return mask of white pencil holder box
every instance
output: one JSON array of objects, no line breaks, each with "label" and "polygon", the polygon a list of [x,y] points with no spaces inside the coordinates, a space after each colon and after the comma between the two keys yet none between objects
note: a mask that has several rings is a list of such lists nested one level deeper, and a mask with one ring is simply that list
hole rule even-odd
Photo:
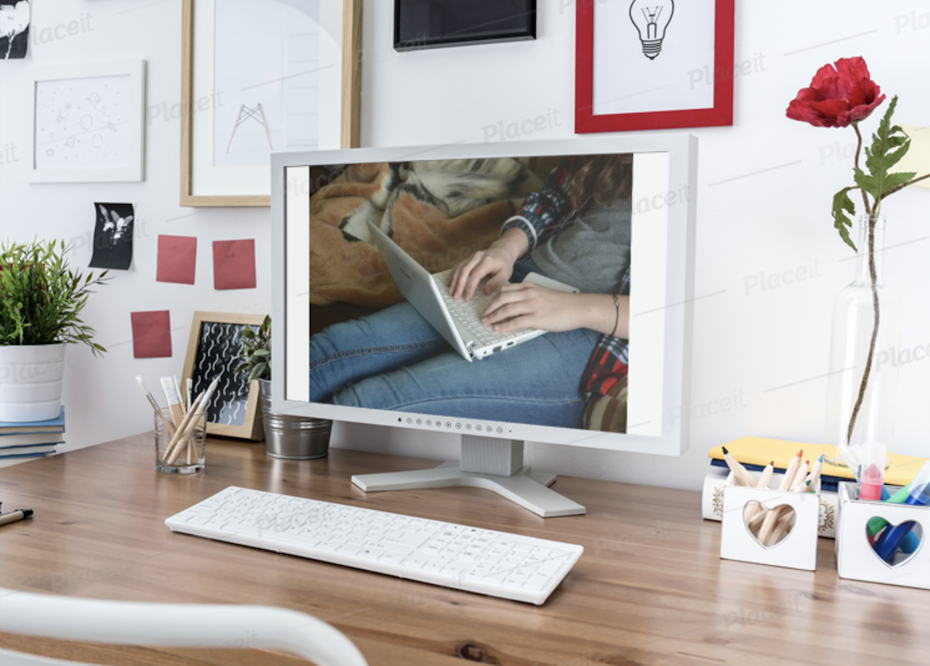
[{"label": "white pencil holder box", "polygon": [[[739,486],[731,473],[724,488],[724,498],[720,558],[812,571],[816,569],[820,499],[819,494],[784,491],[777,490],[784,476],[780,474],[773,475],[768,488],[759,489]],[[773,510],[779,507],[789,507],[794,510],[793,528],[777,542],[769,546],[764,546],[750,528],[752,521],[747,522],[746,505],[756,501],[765,509]],[[788,508],[780,510],[790,516]]]},{"label": "white pencil holder box", "polygon": [[[930,507],[857,500],[856,484],[842,482],[839,487],[837,536],[835,544],[838,574],[842,578],[919,588],[930,589],[930,550],[925,543],[930,529]],[[895,564],[890,564],[881,559],[869,542],[867,535],[867,523],[874,517],[882,518],[892,526],[908,521],[915,521],[921,528],[914,530],[920,538],[920,543],[915,552],[905,559],[900,556]]]}]

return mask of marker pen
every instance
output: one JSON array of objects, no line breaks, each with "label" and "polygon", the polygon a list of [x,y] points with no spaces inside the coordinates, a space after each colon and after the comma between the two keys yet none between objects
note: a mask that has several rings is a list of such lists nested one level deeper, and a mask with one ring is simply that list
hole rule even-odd
[{"label": "marker pen", "polygon": [[[898,550],[903,548],[905,541],[912,532],[916,521],[907,521],[899,525],[887,527],[874,544],[875,553],[888,563],[892,563]],[[903,504],[925,506],[930,505],[930,466],[930,460],[923,467],[908,488],[908,495]]]},{"label": "marker pen", "polygon": [[30,509],[19,509],[5,514],[0,514],[0,526],[26,519],[32,516],[34,512]]},{"label": "marker pen", "polygon": [[862,469],[859,479],[860,484],[859,495],[859,500],[881,500],[884,477],[885,457],[885,445],[863,445],[862,450]]}]

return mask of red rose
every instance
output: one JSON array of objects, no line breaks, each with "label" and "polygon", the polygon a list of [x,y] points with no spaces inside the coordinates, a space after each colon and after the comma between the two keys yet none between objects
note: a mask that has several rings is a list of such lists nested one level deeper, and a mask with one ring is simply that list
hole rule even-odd
[{"label": "red rose", "polygon": [[795,99],[791,101],[787,110],[787,116],[792,119],[803,121],[819,127],[844,127],[867,118],[870,114],[885,98],[881,93],[878,85],[871,80],[866,63],[861,57],[838,59],[834,65],[827,64],[818,70],[809,87],[799,91]]}]

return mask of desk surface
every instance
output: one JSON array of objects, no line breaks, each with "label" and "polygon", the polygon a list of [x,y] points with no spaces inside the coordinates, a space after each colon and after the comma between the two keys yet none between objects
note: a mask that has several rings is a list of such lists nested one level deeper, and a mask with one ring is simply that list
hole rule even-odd
[{"label": "desk surface", "polygon": [[[587,506],[588,515],[544,520],[487,491],[470,488],[366,494],[350,484],[350,475],[436,466],[434,461],[334,450],[323,460],[294,462],[268,458],[262,445],[225,441],[208,442],[206,473],[191,478],[156,474],[150,435],[138,436],[0,470],[0,498],[6,508],[34,508],[36,518],[0,528],[0,587],[92,598],[174,602],[267,604],[301,610],[334,624],[357,644],[372,666],[451,666],[464,663],[455,653],[464,644],[480,645],[489,663],[510,666],[592,666],[602,664],[638,666],[867,663],[892,658],[900,664],[927,664],[930,651],[930,592],[838,579],[831,540],[820,539],[816,573],[719,560],[720,523],[701,520],[699,493],[561,477],[555,488]],[[586,553],[541,608],[174,533],[165,528],[163,519],[232,484],[582,544]],[[0,634],[0,646],[115,664],[293,664],[297,660],[219,650],[101,649],[75,644],[42,642]]]}]

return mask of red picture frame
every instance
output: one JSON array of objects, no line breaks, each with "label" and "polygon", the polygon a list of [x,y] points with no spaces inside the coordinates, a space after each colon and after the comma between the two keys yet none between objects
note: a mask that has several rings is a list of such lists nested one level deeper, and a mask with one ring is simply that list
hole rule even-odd
[{"label": "red picture frame", "polygon": [[665,129],[691,127],[732,125],[733,120],[734,36],[734,0],[715,0],[714,30],[713,107],[676,110],[641,111],[625,113],[594,114],[594,19],[596,0],[577,0],[576,5],[575,117],[575,133],[584,133]]}]

